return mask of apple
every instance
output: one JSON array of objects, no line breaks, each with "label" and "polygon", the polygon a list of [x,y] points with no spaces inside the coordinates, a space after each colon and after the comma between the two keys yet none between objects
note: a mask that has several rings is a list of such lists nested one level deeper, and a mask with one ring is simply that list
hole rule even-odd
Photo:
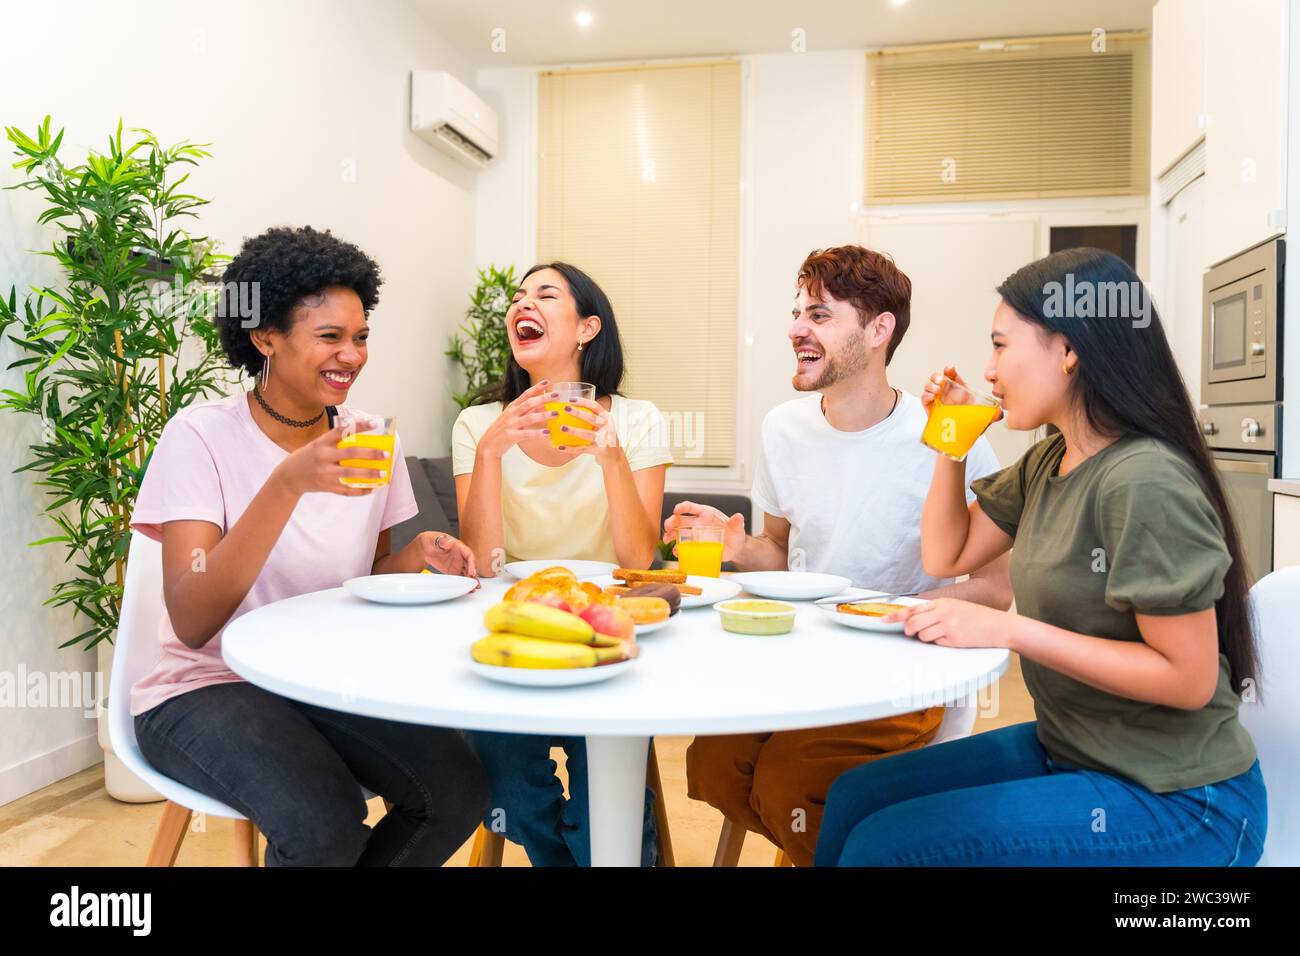
[{"label": "apple", "polygon": [[629,613],[623,609],[608,605],[594,603],[579,612],[579,616],[589,624],[598,633],[621,639],[632,639],[635,634],[635,622]]},{"label": "apple", "polygon": [[569,613],[575,613],[571,605],[557,594],[551,593],[542,593],[529,598],[528,602],[554,607]]}]

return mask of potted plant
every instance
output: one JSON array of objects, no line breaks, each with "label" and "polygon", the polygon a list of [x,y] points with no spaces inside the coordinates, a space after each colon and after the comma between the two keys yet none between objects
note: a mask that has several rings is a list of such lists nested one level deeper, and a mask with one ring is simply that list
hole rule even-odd
[{"label": "potted plant", "polygon": [[449,349],[445,353],[465,371],[466,387],[463,392],[453,392],[453,397],[460,409],[476,403],[489,390],[499,383],[504,373],[511,349],[504,319],[517,286],[513,265],[503,270],[490,266],[478,271],[478,285],[470,296],[471,302],[459,331],[451,337]]},{"label": "potted plant", "polygon": [[[96,650],[107,673],[119,616],[129,541],[129,518],[145,466],[167,419],[186,403],[223,392],[229,380],[211,316],[217,296],[210,271],[221,258],[207,239],[189,234],[181,225],[208,201],[180,190],[188,176],[176,172],[210,155],[201,146],[184,142],[165,148],[147,130],[130,130],[135,142],[124,143],[121,122],[102,153],[91,150],[82,163],[67,166],[58,155],[64,131],[51,136],[49,116],[31,135],[6,127],[23,179],[7,188],[40,191],[44,208],[38,221],[56,232],[50,248],[39,253],[56,259],[62,271],[58,283],[35,288],[20,301],[15,287],[0,297],[0,336],[7,334],[20,356],[6,368],[22,371],[22,389],[0,389],[0,408],[41,418],[40,436],[17,471],[31,471],[47,495],[44,512],[58,532],[30,544],[64,549],[69,576],[55,583],[45,605],[70,607],[84,629],[62,645]],[[110,752],[101,710],[100,733],[108,792],[126,799],[158,799],[143,792]]]}]

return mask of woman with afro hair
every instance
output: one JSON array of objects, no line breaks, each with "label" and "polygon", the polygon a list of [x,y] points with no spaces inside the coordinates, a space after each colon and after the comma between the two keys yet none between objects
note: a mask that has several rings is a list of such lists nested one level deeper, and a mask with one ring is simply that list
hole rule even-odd
[{"label": "woman with afro hair", "polygon": [[[368,317],[378,300],[379,268],[362,250],[329,234],[305,227],[272,229],[247,241],[226,269],[216,323],[229,362],[256,379],[251,389],[181,410],[168,423],[150,459],[131,522],[133,528],[162,543],[165,608],[157,663],[131,690],[131,707],[141,751],[158,771],[238,809],[267,836],[266,865],[441,865],[464,842],[483,814],[489,797],[482,767],[459,732],[343,713],[290,700],[243,681],[223,664],[220,636],[231,620],[255,608],[291,596],[334,587],[358,575],[434,570],[475,576],[473,552],[449,535],[426,531],[398,553],[391,553],[391,528],[418,512],[399,444],[390,455],[391,481],[379,487],[349,487],[341,479],[374,477],[375,469],[343,467],[340,459],[386,458],[380,449],[337,448],[346,428],[365,428],[374,419],[342,402],[367,363]],[[371,830],[361,787],[387,798],[393,808]]]}]

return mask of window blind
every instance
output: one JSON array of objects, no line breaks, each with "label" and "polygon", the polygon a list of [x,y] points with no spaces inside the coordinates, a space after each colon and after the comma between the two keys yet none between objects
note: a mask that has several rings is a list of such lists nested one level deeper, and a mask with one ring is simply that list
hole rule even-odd
[{"label": "window blind", "polygon": [[1148,190],[1146,117],[1149,113],[1149,52],[1144,36],[1104,37],[1102,51],[1095,37],[1041,38],[993,44],[951,44],[938,47],[874,51],[868,54],[867,202],[874,203],[1140,194]]},{"label": "window blind", "polygon": [[674,458],[680,464],[726,466],[734,462],[738,312],[740,137],[740,66],[735,60],[673,65],[545,71],[539,77],[538,260],[567,260],[590,274],[610,296],[626,349],[625,394],[654,402],[666,417]]}]

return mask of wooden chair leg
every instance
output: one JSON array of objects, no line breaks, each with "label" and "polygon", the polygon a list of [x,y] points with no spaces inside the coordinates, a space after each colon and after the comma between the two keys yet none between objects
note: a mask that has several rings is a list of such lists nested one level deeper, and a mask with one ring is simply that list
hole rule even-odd
[{"label": "wooden chair leg", "polygon": [[235,866],[242,867],[257,867],[259,858],[258,847],[258,829],[251,820],[234,820],[235,838]]},{"label": "wooden chair leg", "polygon": [[738,865],[739,860],[747,832],[745,828],[724,817],[724,823],[721,831],[713,865],[715,867],[734,867]]},{"label": "wooden chair leg", "polygon": [[648,785],[654,794],[653,809],[659,855],[658,866],[675,867],[675,860],[670,833],[666,802],[658,763],[652,740],[650,745],[647,771]]},{"label": "wooden chair leg", "polygon": [[469,863],[469,867],[501,867],[505,841],[502,835],[489,830],[481,824],[476,832],[474,844],[472,848]]},{"label": "wooden chair leg", "polygon": [[192,810],[168,800],[158,825],[146,862],[146,866],[155,867],[170,867],[174,865],[191,818]]},{"label": "wooden chair leg", "polygon": [[793,867],[793,863],[783,848],[778,848],[773,865],[776,867]]},{"label": "wooden chair leg", "polygon": [[484,839],[484,831],[485,829],[481,823],[476,830],[474,836],[474,841],[472,846],[468,864],[471,868],[480,866],[483,851]]}]

